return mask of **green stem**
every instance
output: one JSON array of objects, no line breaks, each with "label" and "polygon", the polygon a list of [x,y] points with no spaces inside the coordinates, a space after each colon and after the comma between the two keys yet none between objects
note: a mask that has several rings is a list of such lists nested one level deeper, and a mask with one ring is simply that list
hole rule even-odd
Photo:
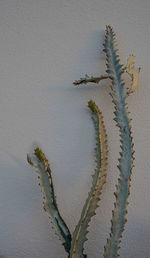
[{"label": "green stem", "polygon": [[100,195],[104,184],[106,180],[106,176],[107,154],[107,137],[105,129],[102,115],[95,103],[91,99],[88,103],[88,105],[92,112],[92,117],[94,122],[96,134],[96,155],[97,167],[93,176],[92,185],[92,186],[88,194],[88,196],[83,207],[80,219],[74,231],[72,238],[70,254],[69,258],[86,258],[87,256],[83,253],[84,249],[84,244],[87,239],[86,235],[87,235],[88,231],[87,229],[90,221],[93,215],[94,216],[95,215],[95,211],[98,206],[98,203],[100,199]]},{"label": "green stem", "polygon": [[36,147],[34,151],[34,156],[32,160],[27,154],[27,160],[30,165],[36,167],[38,170],[39,177],[41,189],[44,195],[44,210],[48,212],[50,215],[52,223],[55,229],[56,233],[62,241],[65,249],[67,253],[69,253],[71,244],[71,235],[69,230],[66,224],[60,214],[58,208],[56,201],[56,197],[55,196],[53,183],[51,170],[47,159],[45,155],[39,147]]},{"label": "green stem", "polygon": [[120,130],[120,135],[121,147],[122,151],[120,153],[119,163],[118,167],[120,171],[120,175],[118,180],[118,184],[116,187],[116,194],[115,192],[116,201],[112,215],[112,219],[111,223],[112,223],[110,236],[105,247],[104,258],[115,258],[119,256],[118,252],[119,248],[120,241],[126,220],[127,208],[128,201],[127,201],[129,194],[131,173],[133,160],[133,151],[132,146],[133,148],[131,133],[131,128],[129,122],[128,114],[125,101],[127,95],[125,91],[124,83],[121,76],[123,72],[122,65],[120,65],[119,60],[117,53],[115,35],[111,26],[106,26],[106,36],[104,45],[107,59],[107,72],[109,77],[112,81],[112,87],[111,85],[113,102],[115,105],[115,113],[114,111],[115,116],[114,120],[115,120]]}]

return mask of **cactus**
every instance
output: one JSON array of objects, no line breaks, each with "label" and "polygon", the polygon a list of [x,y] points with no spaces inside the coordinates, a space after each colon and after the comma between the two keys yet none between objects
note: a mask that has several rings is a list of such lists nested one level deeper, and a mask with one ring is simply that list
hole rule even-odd
[{"label": "cactus", "polygon": [[124,82],[122,78],[122,75],[124,71],[122,68],[124,66],[120,65],[116,42],[115,35],[111,26],[106,26],[106,34],[104,46],[104,51],[106,52],[107,66],[107,72],[109,77],[112,81],[111,92],[112,99],[115,106],[115,113],[114,111],[115,116],[114,120],[115,120],[120,131],[121,142],[121,146],[122,151],[120,153],[119,164],[118,166],[120,173],[118,181],[118,185],[116,187],[115,198],[116,196],[116,201],[113,212],[112,219],[112,223],[110,236],[105,247],[104,257],[117,257],[118,255],[119,245],[122,234],[126,220],[127,208],[128,201],[127,200],[129,194],[131,175],[133,164],[133,145],[132,140],[130,120],[128,116],[127,106],[125,100],[127,96],[127,93],[124,86]]},{"label": "cactus", "polygon": [[[124,66],[120,64],[119,59],[116,38],[112,26],[108,25],[106,28],[106,32],[104,46],[104,51],[106,54],[107,75],[102,76],[98,77],[92,77],[92,80],[86,80],[87,76],[86,76],[85,80],[82,79],[73,83],[74,85],[78,85],[84,83],[92,82],[99,83],[100,80],[97,80],[97,78],[105,79],[110,78],[112,82],[111,89],[111,94],[115,108],[115,116],[114,120],[115,120],[120,131],[120,135],[121,149],[118,168],[120,172],[118,183],[115,194],[116,200],[112,214],[111,227],[111,231],[110,236],[104,249],[104,258],[115,258],[119,256],[118,251],[120,247],[120,241],[126,220],[127,208],[128,202],[127,200],[129,195],[130,187],[131,173],[133,166],[134,155],[133,147],[131,129],[129,114],[127,110],[127,105],[125,101],[127,96],[135,91],[137,87],[140,68],[136,68],[134,65],[134,55],[130,55],[127,61],[127,65],[123,67]],[[131,85],[130,89],[127,88],[122,78],[123,72],[127,72],[131,78]]]},{"label": "cactus", "polygon": [[[126,98],[136,90],[138,82],[140,68],[136,68],[134,65],[134,55],[130,55],[125,66],[120,64],[115,34],[111,25],[107,25],[104,46],[104,51],[106,54],[106,58],[107,74],[96,77],[86,75],[85,78],[80,78],[72,83],[76,86],[81,84],[94,83],[98,83],[104,79],[110,79],[112,83],[111,86],[111,94],[115,109],[114,113],[116,124],[119,128],[120,134],[121,149],[118,167],[120,172],[115,194],[116,199],[112,213],[111,228],[110,235],[104,248],[104,258],[117,258],[119,255],[120,242],[126,221],[128,198],[130,190],[131,173],[133,166],[134,154],[131,129],[129,114],[127,107]],[[90,220],[95,214],[100,198],[101,191],[106,179],[106,175],[107,155],[108,151],[107,146],[107,137],[102,115],[94,101],[90,100],[89,99],[88,106],[92,112],[92,116],[94,123],[96,135],[96,150],[95,148],[97,166],[92,180],[92,185],[87,198],[83,207],[79,221],[72,235],[71,234],[66,224],[62,218],[59,212],[56,200],[52,178],[52,174],[49,163],[41,149],[37,146],[34,150],[34,155],[32,156],[27,155],[28,163],[38,169],[40,183],[44,197],[44,209],[49,213],[57,234],[61,239],[65,249],[68,254],[68,258],[85,258],[88,256],[84,252],[84,244],[87,239],[88,228]],[[126,87],[123,77],[124,73],[127,73],[131,79],[131,83],[130,88]]]},{"label": "cactus", "polygon": [[103,186],[106,180],[106,176],[107,154],[107,137],[105,128],[102,115],[95,103],[91,99],[88,103],[88,107],[91,109],[92,113],[92,117],[94,122],[96,134],[96,150],[95,148],[96,155],[97,167],[93,176],[92,186],[85,203],[83,207],[83,208],[80,219],[73,233],[71,245],[70,256],[70,258],[81,258],[88,257],[84,254],[83,253],[83,249],[84,243],[87,239],[86,235],[87,235],[88,231],[87,228],[92,216],[96,215],[95,214],[95,211],[98,206],[98,202],[100,199],[99,197],[101,193],[102,189]]},{"label": "cactus", "polygon": [[88,103],[88,106],[91,110],[96,132],[96,153],[97,167],[93,176],[92,186],[87,199],[83,208],[82,214],[78,224],[72,236],[72,242],[70,232],[66,224],[60,215],[56,201],[50,166],[44,154],[41,149],[37,146],[35,147],[33,156],[27,155],[27,160],[30,165],[38,169],[40,184],[42,191],[44,195],[44,210],[49,213],[53,224],[57,234],[62,241],[66,251],[69,255],[68,258],[87,257],[83,253],[83,245],[86,240],[87,228],[92,216],[95,216],[95,211],[98,206],[99,196],[101,193],[103,185],[106,180],[107,149],[107,137],[102,115],[95,103],[91,99]]},{"label": "cactus", "polygon": [[40,181],[41,190],[42,190],[44,197],[43,196],[44,202],[44,210],[48,212],[50,215],[52,222],[53,225],[56,231],[56,233],[62,241],[64,246],[65,250],[69,253],[71,241],[71,235],[69,230],[66,224],[62,218],[60,214],[57,206],[53,183],[50,166],[44,154],[41,149],[37,146],[34,150],[34,154],[31,158],[28,154],[27,156],[27,160],[30,165],[35,167],[36,168],[39,175],[38,177]]}]

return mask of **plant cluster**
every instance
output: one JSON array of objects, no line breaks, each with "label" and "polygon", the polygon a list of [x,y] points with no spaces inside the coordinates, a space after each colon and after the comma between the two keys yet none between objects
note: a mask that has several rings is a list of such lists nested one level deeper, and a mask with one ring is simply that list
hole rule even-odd
[{"label": "plant cluster", "polygon": [[[106,242],[104,249],[104,258],[115,258],[119,256],[120,243],[126,220],[128,200],[130,189],[131,172],[133,167],[134,154],[130,120],[126,100],[129,95],[134,92],[137,86],[139,73],[140,69],[134,66],[134,56],[130,55],[125,66],[121,65],[118,52],[115,34],[111,25],[107,25],[106,29],[104,45],[104,51],[106,54],[106,65],[107,67],[106,74],[98,77],[93,77],[86,76],[74,82],[74,85],[86,84],[91,82],[94,83],[98,83],[104,79],[110,79],[111,83],[111,95],[115,110],[114,113],[114,119],[120,132],[120,146],[121,150],[119,159],[118,168],[120,173],[116,187],[115,196],[116,199],[112,213],[111,227],[110,234]],[[95,153],[97,165],[94,173],[92,177],[92,184],[81,213],[79,221],[75,228],[73,233],[71,234],[67,225],[60,214],[56,200],[52,178],[52,174],[48,160],[42,150],[37,146],[35,147],[33,155],[27,155],[27,159],[30,165],[34,166],[38,172],[40,183],[44,198],[44,210],[48,212],[56,232],[56,233],[62,241],[62,243],[68,255],[68,258],[86,258],[87,256],[84,252],[84,244],[87,239],[88,228],[90,220],[94,215],[100,199],[100,195],[104,184],[106,181],[106,174],[108,150],[107,141],[107,136],[102,114],[98,107],[93,100],[89,100],[88,105],[91,111],[95,129],[96,139],[96,144]],[[127,73],[131,79],[131,83],[130,87],[126,87],[123,77],[124,73]]]}]

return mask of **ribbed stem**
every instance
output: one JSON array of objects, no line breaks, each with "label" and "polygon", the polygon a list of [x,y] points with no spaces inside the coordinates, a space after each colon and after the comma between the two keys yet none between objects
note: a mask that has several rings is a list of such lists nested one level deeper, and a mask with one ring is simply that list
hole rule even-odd
[{"label": "ribbed stem", "polygon": [[44,195],[43,199],[44,201],[44,210],[48,212],[51,218],[52,223],[55,229],[56,234],[57,234],[62,241],[65,249],[67,253],[69,253],[71,244],[71,235],[69,230],[66,224],[61,216],[57,205],[56,200],[53,183],[51,170],[47,159],[45,155],[39,147],[34,148],[34,155],[32,158],[28,155],[27,154],[27,159],[30,165],[31,165],[37,168],[39,176],[38,177],[40,181],[40,183],[41,189]]},{"label": "ribbed stem", "polygon": [[86,234],[87,236],[89,223],[91,219],[95,214],[96,208],[98,207],[98,203],[100,199],[100,195],[102,190],[102,188],[106,180],[106,176],[107,154],[107,137],[104,124],[102,115],[95,103],[91,99],[88,103],[88,105],[92,112],[92,117],[94,122],[96,134],[96,155],[97,167],[93,176],[92,185],[92,186],[88,194],[88,196],[83,207],[80,219],[74,231],[72,238],[70,254],[69,258],[83,258],[88,257],[83,253],[84,249],[84,244],[87,239]]},{"label": "ribbed stem", "polygon": [[122,66],[119,62],[119,57],[117,54],[116,42],[115,35],[111,26],[106,26],[106,36],[104,46],[104,51],[106,52],[107,66],[107,72],[109,77],[112,81],[112,87],[111,85],[112,93],[111,93],[113,100],[114,105],[115,103],[115,113],[114,111],[115,116],[114,120],[115,120],[120,130],[120,135],[121,147],[122,151],[120,153],[119,163],[118,167],[120,171],[119,179],[118,180],[118,184],[116,187],[116,192],[115,194],[116,200],[112,214],[112,219],[111,223],[112,223],[110,236],[105,247],[104,258],[115,258],[119,256],[118,251],[120,247],[120,241],[126,220],[127,208],[128,201],[127,200],[129,193],[131,172],[133,160],[133,153],[132,146],[133,148],[131,133],[131,128],[129,123],[130,121],[128,117],[128,113],[126,107],[125,99],[127,95],[125,91],[124,83],[121,76],[123,72]]}]

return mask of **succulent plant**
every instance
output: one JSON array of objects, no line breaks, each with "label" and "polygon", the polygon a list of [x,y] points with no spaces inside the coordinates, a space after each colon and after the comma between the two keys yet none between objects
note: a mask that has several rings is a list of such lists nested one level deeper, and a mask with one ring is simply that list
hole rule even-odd
[{"label": "succulent plant", "polygon": [[88,103],[88,107],[92,110],[92,116],[95,127],[96,135],[96,146],[95,150],[97,165],[95,172],[92,177],[93,177],[91,189],[85,202],[81,215],[81,217],[71,237],[71,234],[66,224],[62,218],[59,211],[57,206],[52,177],[52,173],[47,159],[45,155],[41,149],[37,145],[34,149],[34,153],[31,155],[27,155],[27,160],[30,165],[36,168],[39,176],[40,183],[41,189],[43,193],[44,205],[44,210],[48,212],[50,216],[53,225],[57,234],[61,240],[67,253],[69,258],[82,257],[87,257],[83,253],[84,249],[83,247],[86,240],[87,230],[91,217],[95,215],[95,211],[98,206],[99,197],[101,193],[104,184],[106,180],[106,176],[107,154],[108,153],[107,146],[107,137],[104,124],[102,115],[95,103],[91,99]]},{"label": "succulent plant", "polygon": [[43,193],[44,207],[43,207],[45,211],[49,213],[52,223],[55,229],[56,233],[62,241],[64,246],[65,250],[69,253],[71,241],[71,235],[69,230],[66,224],[62,218],[59,211],[57,206],[52,177],[52,173],[50,167],[50,166],[46,157],[42,150],[37,146],[36,146],[34,150],[34,154],[31,158],[28,154],[27,157],[28,163],[32,166],[36,168],[38,173],[38,177],[40,181],[39,185],[41,186],[41,189]]},{"label": "succulent plant", "polygon": [[[119,128],[120,134],[121,149],[118,167],[120,172],[115,194],[116,199],[112,213],[111,230],[109,237],[104,248],[104,258],[115,258],[119,256],[120,243],[126,220],[128,200],[130,189],[131,172],[132,172],[134,156],[133,143],[131,129],[131,125],[126,100],[129,95],[135,91],[137,87],[140,68],[136,68],[134,65],[134,55],[130,55],[125,66],[120,63],[115,34],[111,25],[107,25],[106,30],[104,46],[104,51],[106,54],[106,65],[107,67],[106,74],[98,77],[89,77],[88,75],[73,82],[75,86],[82,84],[93,83],[98,83],[104,79],[109,79],[109,85],[111,83],[111,94],[115,109],[114,113],[116,124]],[[87,256],[84,252],[84,244],[87,239],[87,236],[89,223],[97,208],[103,186],[106,181],[107,156],[108,152],[107,141],[107,136],[102,114],[95,102],[89,99],[88,106],[92,113],[96,136],[96,146],[95,151],[97,166],[92,177],[92,185],[82,210],[79,221],[73,233],[71,234],[58,209],[55,196],[51,170],[47,159],[41,149],[37,145],[32,156],[27,155],[27,159],[30,165],[34,166],[38,170],[40,183],[44,197],[44,208],[50,215],[53,224],[57,234],[62,241],[65,249],[68,254],[68,258],[86,258]],[[128,89],[123,79],[123,73],[127,73],[131,79],[131,85]]]}]

